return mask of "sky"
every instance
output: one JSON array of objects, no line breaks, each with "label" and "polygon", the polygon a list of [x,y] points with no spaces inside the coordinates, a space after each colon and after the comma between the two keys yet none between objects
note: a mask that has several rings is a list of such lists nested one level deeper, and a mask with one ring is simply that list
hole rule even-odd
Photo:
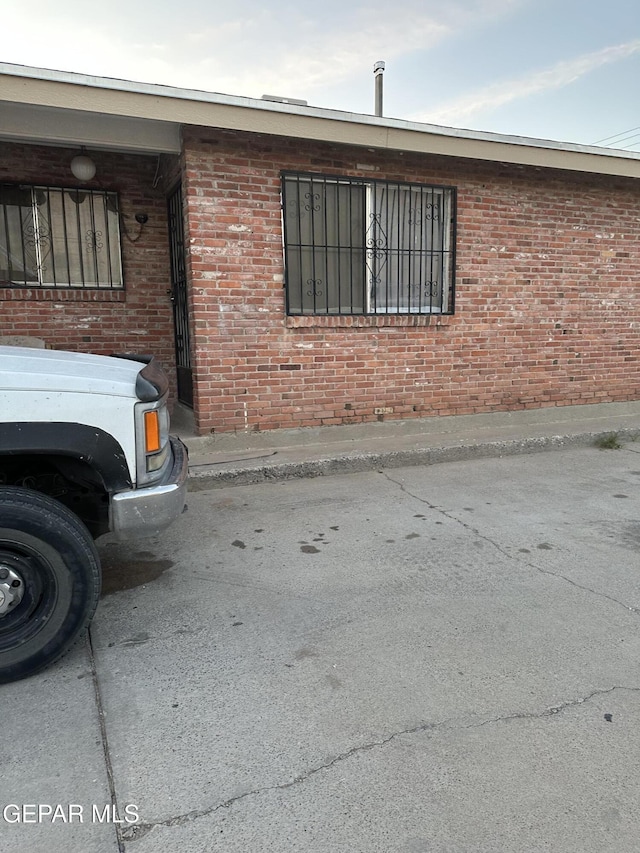
[{"label": "sky", "polygon": [[184,0],[145,2],[110,0],[106,5],[77,0],[32,0],[28,4],[10,0],[3,7],[2,62],[258,98],[265,94],[306,100],[312,106],[369,114],[374,113],[374,62],[384,60],[384,116],[461,128],[583,144],[599,144],[640,152],[640,112],[637,95],[640,78],[640,3],[636,0],[371,0],[271,0],[267,3],[250,0]]}]

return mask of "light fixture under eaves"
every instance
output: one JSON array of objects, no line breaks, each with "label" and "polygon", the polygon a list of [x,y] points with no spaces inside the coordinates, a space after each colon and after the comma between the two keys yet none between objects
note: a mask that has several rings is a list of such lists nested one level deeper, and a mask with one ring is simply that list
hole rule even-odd
[{"label": "light fixture under eaves", "polygon": [[84,148],[82,148],[81,153],[73,158],[70,164],[71,172],[78,181],[85,183],[89,181],[95,176],[96,170],[96,166],[93,160],[84,152]]}]

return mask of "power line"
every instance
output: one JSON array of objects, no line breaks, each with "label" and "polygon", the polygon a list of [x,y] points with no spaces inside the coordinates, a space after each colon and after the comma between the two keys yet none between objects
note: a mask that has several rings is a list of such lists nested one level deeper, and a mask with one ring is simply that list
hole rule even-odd
[{"label": "power line", "polygon": [[[622,143],[631,141],[636,139],[640,139],[640,134],[633,134],[629,136],[624,137],[618,140],[614,143],[609,144],[616,147],[627,147],[622,145]],[[636,144],[638,143],[633,143]]]},{"label": "power line", "polygon": [[[611,136],[606,137],[597,141],[592,144],[597,145],[603,143],[608,143],[621,136],[625,136],[625,134],[632,133],[636,131],[640,130],[640,126],[638,127],[631,128]],[[618,140],[621,141],[626,141],[624,140]]]}]

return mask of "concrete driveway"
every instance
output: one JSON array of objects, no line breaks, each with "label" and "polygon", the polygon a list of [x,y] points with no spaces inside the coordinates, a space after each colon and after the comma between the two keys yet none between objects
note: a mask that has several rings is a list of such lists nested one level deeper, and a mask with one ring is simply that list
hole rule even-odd
[{"label": "concrete driveway", "polygon": [[194,492],[187,513],[165,536],[128,548],[104,540],[105,593],[88,641],[43,675],[0,688],[3,747],[0,762],[0,851],[168,853],[420,853],[552,851],[584,853],[640,850],[640,443],[617,450],[582,449]]}]

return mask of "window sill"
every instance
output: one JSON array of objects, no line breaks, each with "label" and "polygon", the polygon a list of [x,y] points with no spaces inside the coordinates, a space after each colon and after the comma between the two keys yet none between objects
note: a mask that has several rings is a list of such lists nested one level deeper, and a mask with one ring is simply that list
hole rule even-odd
[{"label": "window sill", "polygon": [[26,301],[49,302],[122,302],[126,301],[124,289],[113,290],[91,289],[71,289],[4,287],[0,287],[0,301]]},{"label": "window sill", "polygon": [[429,314],[391,314],[389,315],[309,315],[289,316],[285,317],[285,328],[296,328],[323,327],[327,328],[392,327],[447,326],[455,319],[453,315]]}]

